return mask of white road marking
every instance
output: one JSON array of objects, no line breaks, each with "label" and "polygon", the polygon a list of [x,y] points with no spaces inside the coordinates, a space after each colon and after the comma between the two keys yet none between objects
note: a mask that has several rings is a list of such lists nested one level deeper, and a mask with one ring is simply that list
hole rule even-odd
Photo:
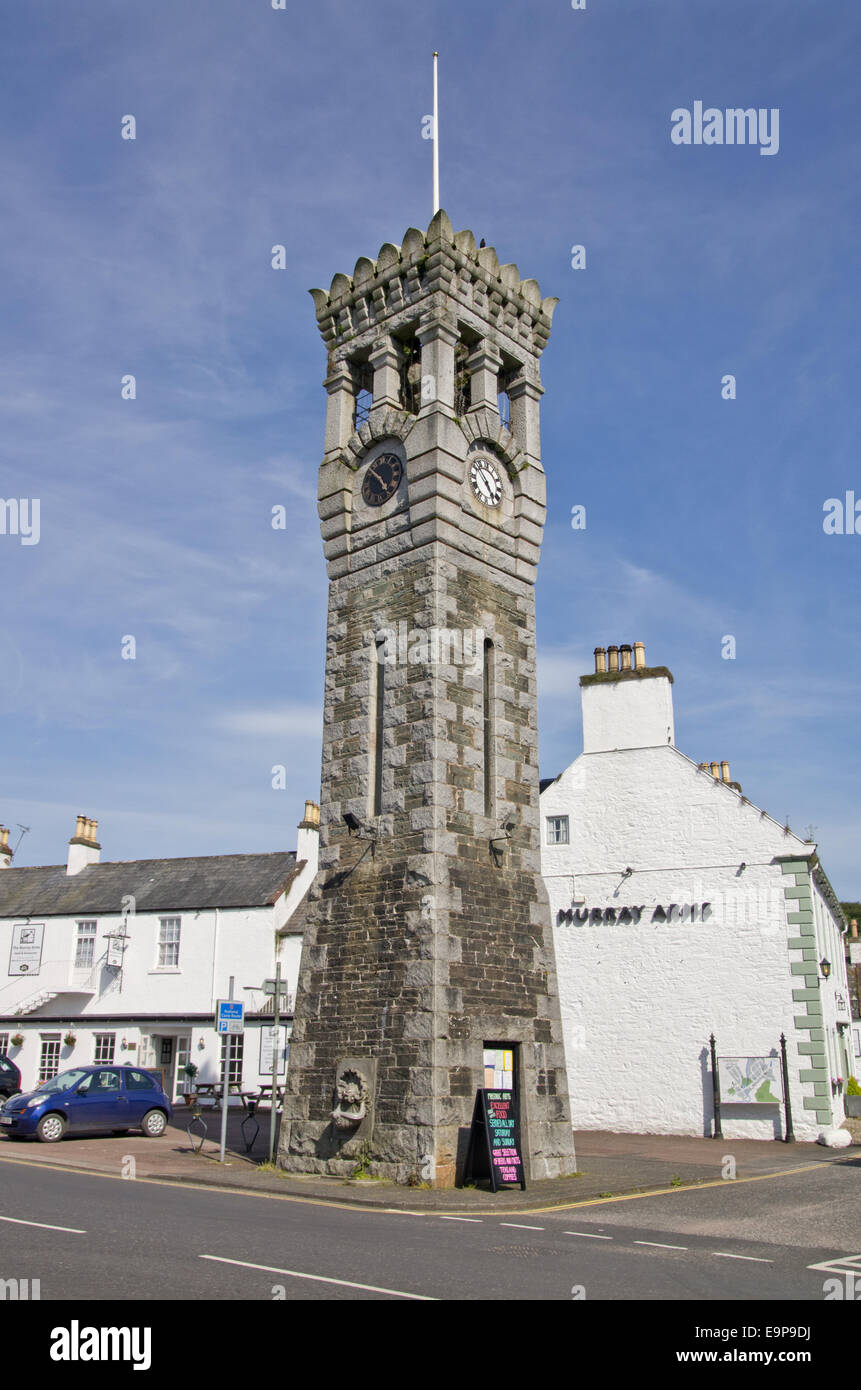
[{"label": "white road marking", "polygon": [[520,1223],[500,1223],[501,1226],[520,1229],[535,1230],[544,1230],[544,1227],[532,1225],[527,1225]]},{"label": "white road marking", "polygon": [[773,1263],[773,1260],[760,1257],[756,1257],[746,1256],[724,1252],[712,1252],[717,1258],[730,1258],[755,1262]]},{"label": "white road marking", "polygon": [[480,1223],[482,1219],[480,1218],[466,1218],[458,1216],[441,1216],[441,1219],[465,1222],[476,1222]]},{"label": "white road marking", "polygon": [[420,1301],[438,1301],[435,1297],[363,1284],[357,1282],[323,1276],[318,1276],[307,1273],[205,1254],[199,1256],[200,1259],[246,1268],[308,1280],[379,1293],[401,1298]]},{"label": "white road marking", "polygon": [[668,1244],[657,1242],[639,1240],[635,1240],[634,1243],[640,1245],[673,1250],[686,1250],[689,1248],[678,1245]]},{"label": "white road marking", "polygon": [[840,1274],[848,1272],[861,1273],[861,1255],[835,1255],[826,1261],[808,1266],[809,1270]]},{"label": "white road marking", "polygon": [[11,1223],[68,1233],[85,1234],[85,1230],[78,1228],[69,1228],[62,1226],[13,1218],[5,1216],[0,1216],[0,1220]]},{"label": "white road marking", "polygon": [[605,1235],[592,1233],[565,1231],[564,1234],[586,1238],[606,1240],[613,1240],[613,1237]]}]

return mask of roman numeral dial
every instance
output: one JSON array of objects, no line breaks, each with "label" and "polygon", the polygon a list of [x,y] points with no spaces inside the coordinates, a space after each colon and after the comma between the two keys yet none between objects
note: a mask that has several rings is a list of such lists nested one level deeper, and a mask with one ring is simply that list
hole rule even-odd
[{"label": "roman numeral dial", "polygon": [[373,507],[381,506],[395,494],[400,483],[403,473],[402,461],[394,454],[385,453],[378,456],[367,466],[362,484],[362,497],[366,504]]},{"label": "roman numeral dial", "polygon": [[487,456],[481,456],[473,460],[470,469],[470,479],[473,491],[477,499],[484,505],[494,507],[500,503],[502,496],[502,483],[499,472],[495,464]]}]

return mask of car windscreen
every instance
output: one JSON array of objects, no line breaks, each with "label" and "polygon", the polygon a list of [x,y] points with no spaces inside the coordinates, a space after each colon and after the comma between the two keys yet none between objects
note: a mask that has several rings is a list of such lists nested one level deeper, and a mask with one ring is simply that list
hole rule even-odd
[{"label": "car windscreen", "polygon": [[0,1072],[7,1073],[12,1073],[17,1072],[17,1067],[5,1058],[0,1057]]},{"label": "car windscreen", "polygon": [[36,1089],[42,1093],[54,1093],[66,1091],[75,1087],[88,1073],[82,1069],[74,1069],[60,1073],[50,1080],[43,1081]]}]

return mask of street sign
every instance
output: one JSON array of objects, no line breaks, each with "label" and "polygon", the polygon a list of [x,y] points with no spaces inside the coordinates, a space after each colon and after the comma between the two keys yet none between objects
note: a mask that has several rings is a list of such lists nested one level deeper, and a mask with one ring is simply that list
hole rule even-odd
[{"label": "street sign", "polygon": [[242,1034],[244,1030],[244,1002],[234,1000],[218,1000],[216,1006],[216,1033],[221,1034]]}]

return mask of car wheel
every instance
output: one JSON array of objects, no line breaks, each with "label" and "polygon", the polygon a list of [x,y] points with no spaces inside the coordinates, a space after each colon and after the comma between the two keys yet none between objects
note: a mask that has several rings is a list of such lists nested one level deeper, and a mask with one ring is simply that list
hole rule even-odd
[{"label": "car wheel", "polygon": [[151,1138],[160,1137],[165,1131],[167,1124],[167,1120],[163,1111],[156,1109],[151,1109],[143,1118],[141,1124],[141,1128],[144,1135]]},{"label": "car wheel", "polygon": [[65,1136],[66,1123],[63,1117],[54,1113],[50,1113],[41,1118],[36,1127],[36,1135],[40,1141],[48,1143],[57,1142]]}]

